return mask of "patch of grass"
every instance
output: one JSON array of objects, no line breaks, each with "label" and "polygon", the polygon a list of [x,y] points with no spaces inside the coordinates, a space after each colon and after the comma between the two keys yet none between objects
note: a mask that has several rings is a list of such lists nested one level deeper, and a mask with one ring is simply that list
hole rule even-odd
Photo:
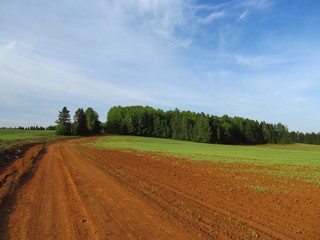
[{"label": "patch of grass", "polygon": [[272,191],[271,188],[262,186],[246,185],[245,187],[248,188],[250,188],[255,191],[260,192],[270,192]]},{"label": "patch of grass", "polygon": [[253,167],[248,169],[234,170],[231,171],[235,172],[245,172],[262,174],[274,177],[278,177],[280,176],[285,182],[285,179],[295,179],[301,181],[317,184],[320,184],[320,171],[319,167],[304,167],[292,165],[280,165],[275,169],[266,169],[258,167],[253,166]]}]

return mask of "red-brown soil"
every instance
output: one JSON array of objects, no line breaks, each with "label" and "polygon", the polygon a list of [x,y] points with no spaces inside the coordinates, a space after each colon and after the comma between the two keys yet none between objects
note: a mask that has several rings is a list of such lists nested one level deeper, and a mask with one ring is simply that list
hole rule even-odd
[{"label": "red-brown soil", "polygon": [[[320,239],[320,190],[319,185],[248,171],[253,166],[237,164],[200,163],[154,154],[94,149],[80,145],[82,140],[70,140],[53,144],[48,146],[33,175],[12,196],[2,203],[0,215],[0,239]],[[249,186],[263,186],[262,192]],[[259,167],[267,171],[269,167]],[[28,151],[24,159],[28,158]]]},{"label": "red-brown soil", "polygon": [[5,163],[0,168],[0,203],[8,195],[9,195],[20,182],[22,179],[31,169],[36,160],[41,157],[44,149],[41,145],[39,145],[30,148],[23,157],[19,158],[15,155],[13,155],[13,159],[9,161],[4,157],[0,157],[1,161],[4,159]]}]

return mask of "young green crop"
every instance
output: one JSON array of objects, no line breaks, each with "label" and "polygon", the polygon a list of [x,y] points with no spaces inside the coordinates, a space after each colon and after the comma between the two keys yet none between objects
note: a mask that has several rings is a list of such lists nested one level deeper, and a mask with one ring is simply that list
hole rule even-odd
[{"label": "young green crop", "polygon": [[[295,179],[316,184],[320,184],[320,145],[306,145],[302,144],[278,145],[228,145],[208,144],[174,140],[154,138],[127,136],[118,136],[114,135],[99,138],[96,142],[87,144],[94,147],[110,149],[115,149],[128,152],[134,150],[146,152],[157,153],[186,159],[194,161],[207,161],[225,163],[249,164],[252,167],[236,168],[230,171],[234,171],[263,174],[275,178],[280,177],[286,179]],[[273,166],[271,169],[269,166]]]},{"label": "young green crop", "polygon": [[0,129],[0,140],[7,140],[26,139],[37,138],[51,136],[49,135],[54,135],[54,131],[50,130],[29,130],[11,129]]},{"label": "young green crop", "polygon": [[316,145],[290,144],[292,145],[258,145],[254,146],[250,145],[227,145],[209,144],[154,138],[126,136],[107,136],[101,138],[93,144],[96,147],[100,147],[112,149],[132,149],[140,151],[157,152],[173,156],[199,161],[207,161],[231,163],[235,162],[240,163],[247,163],[261,165],[292,165],[314,167],[320,167],[320,146]]}]

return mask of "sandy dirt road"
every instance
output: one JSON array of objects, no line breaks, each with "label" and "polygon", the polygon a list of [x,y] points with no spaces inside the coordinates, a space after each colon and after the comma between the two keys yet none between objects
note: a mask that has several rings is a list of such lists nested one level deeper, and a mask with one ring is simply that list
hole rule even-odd
[{"label": "sandy dirt road", "polygon": [[40,161],[34,176],[18,191],[12,211],[6,221],[6,228],[2,230],[0,239],[179,239],[198,238],[182,226],[179,222],[174,222],[141,199],[132,192],[122,186],[102,168],[98,167],[83,155],[77,152],[67,142],[61,142],[49,146],[45,155]]},{"label": "sandy dirt road", "polygon": [[[160,155],[137,152],[109,151],[89,148],[81,145],[82,139],[59,142],[48,146],[34,173],[18,191],[8,204],[8,212],[1,220],[0,239],[319,239],[320,234],[319,219],[320,208],[317,203],[319,199],[319,187],[296,182],[295,186],[301,186],[298,190],[294,189],[286,194],[261,193],[244,188],[241,180],[250,178],[256,181],[264,181],[264,177],[260,175],[240,175],[229,169],[230,165],[206,163],[196,163]],[[262,182],[265,186],[277,184],[270,182]]]}]

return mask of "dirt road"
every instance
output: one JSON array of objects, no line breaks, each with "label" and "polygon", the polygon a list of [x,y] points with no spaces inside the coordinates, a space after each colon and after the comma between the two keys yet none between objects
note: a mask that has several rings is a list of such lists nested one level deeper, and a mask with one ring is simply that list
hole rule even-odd
[{"label": "dirt road", "polygon": [[80,145],[81,140],[71,140],[53,144],[47,147],[46,152],[39,162],[34,175],[18,191],[8,204],[5,217],[1,220],[0,239],[317,239],[320,233],[318,223],[320,219],[316,202],[319,191],[315,188],[308,193],[295,194],[288,199],[283,198],[279,199],[258,193],[245,191],[240,187],[241,181],[234,181],[232,173],[222,172],[211,164],[198,164],[171,158],[135,152],[130,153],[92,149]]},{"label": "dirt road", "polygon": [[105,170],[91,162],[83,155],[77,152],[65,141],[49,146],[46,153],[39,163],[34,177],[23,186],[16,196],[15,205],[8,219],[6,232],[2,232],[1,239],[116,239],[187,239],[191,234],[181,224],[173,222],[133,193],[122,186]]}]

